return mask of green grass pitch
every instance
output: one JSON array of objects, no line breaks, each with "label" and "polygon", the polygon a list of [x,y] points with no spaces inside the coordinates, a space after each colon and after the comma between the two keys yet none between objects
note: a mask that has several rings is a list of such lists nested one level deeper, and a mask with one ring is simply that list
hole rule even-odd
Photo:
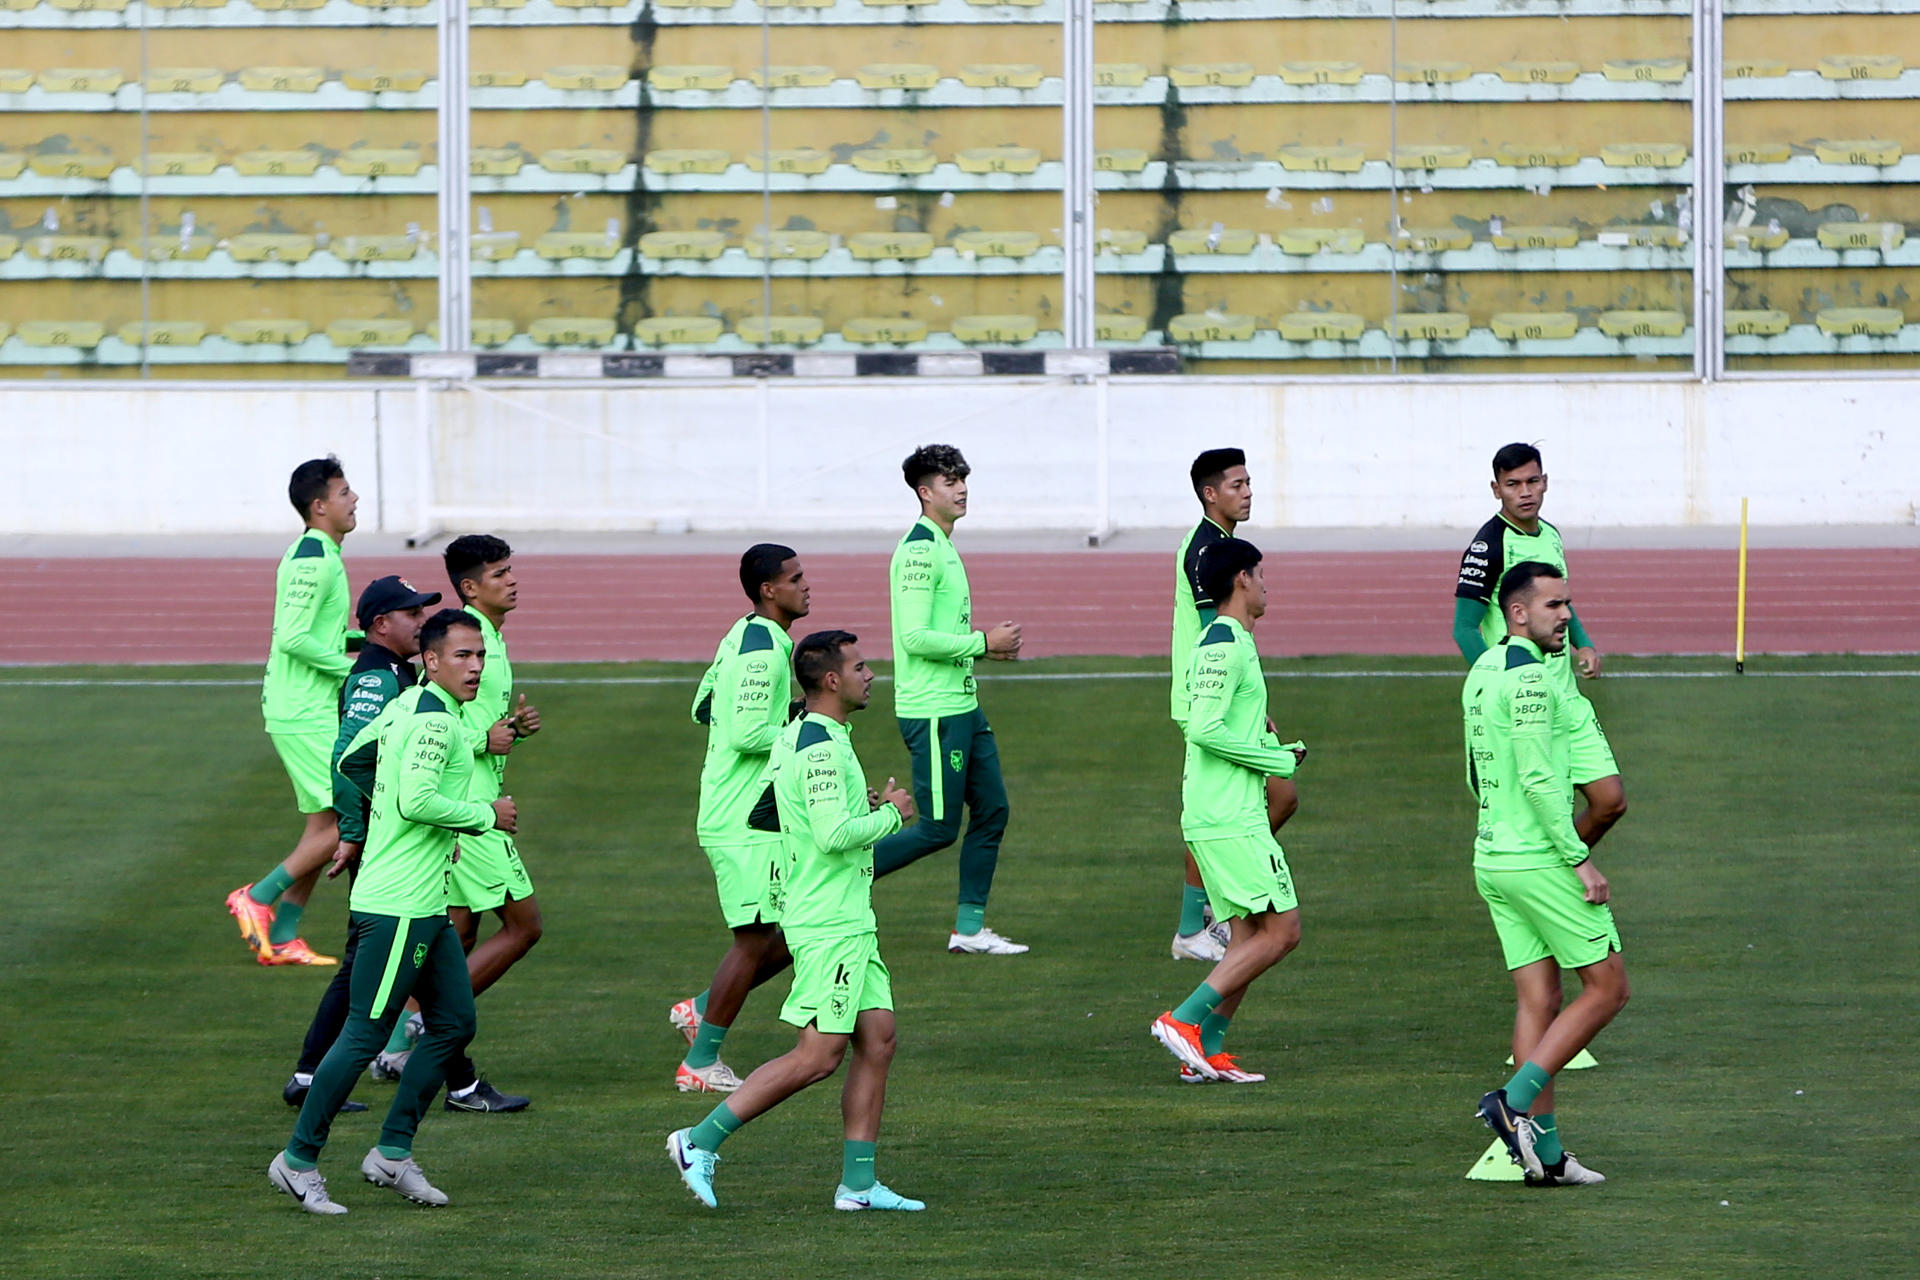
[{"label": "green grass pitch", "polygon": [[[793,1100],[731,1140],[719,1172],[720,1212],[699,1208],[669,1170],[661,1140],[711,1105],[670,1087],[682,1043],[665,1022],[668,1003],[703,987],[724,945],[709,874],[690,833],[702,734],[687,718],[692,667],[523,668],[548,728],[516,758],[509,778],[548,929],[543,944],[480,1003],[480,1067],[536,1104],[517,1117],[430,1115],[417,1154],[454,1206],[423,1211],[357,1179],[390,1088],[362,1082],[372,1114],[341,1118],[323,1166],[350,1217],[315,1220],[269,1189],[263,1170],[293,1121],[278,1095],[328,971],[258,969],[221,908],[225,892],[268,868],[293,842],[289,795],[247,686],[29,687],[57,677],[251,678],[252,670],[0,672],[7,901],[0,928],[0,1275],[96,1277],[1028,1277],[1912,1276],[1917,862],[1919,679],[1606,679],[1593,692],[1622,762],[1633,810],[1601,850],[1627,947],[1635,1000],[1595,1047],[1602,1067],[1564,1077],[1559,1111],[1568,1143],[1609,1185],[1548,1193],[1462,1180],[1489,1137],[1469,1114],[1479,1093],[1502,1080],[1511,995],[1472,882],[1453,667],[1403,661],[1403,678],[1273,679],[1275,719],[1310,744],[1299,817],[1282,833],[1303,899],[1304,945],[1250,994],[1229,1046],[1271,1080],[1261,1087],[1183,1086],[1146,1026],[1206,972],[1166,954],[1178,900],[1178,744],[1161,679],[988,680],[982,696],[1000,738],[1014,813],[988,920],[1034,950],[1014,960],[947,956],[955,863],[938,856],[878,885],[882,948],[895,974],[901,1037],[880,1150],[880,1176],[932,1206],[923,1216],[837,1215],[828,1207],[839,1161],[837,1080]],[[784,980],[751,999],[724,1052],[741,1073],[792,1044],[776,1015]],[[855,735],[875,783],[906,766],[881,683]],[[331,953],[344,937],[344,885],[318,892],[306,936]],[[1080,660],[1024,664],[1028,674],[1147,671],[1153,663]],[[1646,661],[1617,668],[1670,674],[1704,665]],[[1268,663],[1296,673],[1382,663]]]}]

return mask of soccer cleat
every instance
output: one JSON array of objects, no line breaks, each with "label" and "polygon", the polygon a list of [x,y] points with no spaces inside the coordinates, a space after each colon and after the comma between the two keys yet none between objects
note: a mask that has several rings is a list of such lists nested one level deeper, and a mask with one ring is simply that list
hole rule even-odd
[{"label": "soccer cleat", "polygon": [[409,1041],[416,1042],[424,1035],[424,1018],[422,1013],[416,1011],[408,1015],[404,1023],[406,1035]]},{"label": "soccer cleat", "polygon": [[397,1160],[383,1157],[377,1146],[369,1150],[360,1167],[365,1180],[376,1185],[390,1188],[406,1199],[430,1207],[441,1207],[449,1202],[449,1196],[430,1184],[417,1162],[410,1157]]},{"label": "soccer cleat", "polygon": [[836,1188],[833,1205],[836,1211],[886,1210],[916,1212],[925,1210],[926,1206],[924,1202],[902,1196],[876,1181],[871,1187],[859,1192],[851,1191],[843,1183]]},{"label": "soccer cleat", "polygon": [[684,1128],[669,1134],[666,1144],[666,1148],[684,1184],[706,1207],[717,1208],[713,1183],[715,1167],[720,1160],[718,1154],[692,1145],[690,1138],[692,1128]]},{"label": "soccer cleat", "polygon": [[233,891],[227,896],[226,903],[229,912],[235,919],[242,937],[263,964],[271,963],[267,958],[271,952],[269,933],[275,914],[274,908],[253,901],[250,896],[251,883]]},{"label": "soccer cleat", "polygon": [[1150,1025],[1150,1035],[1158,1041],[1184,1065],[1206,1080],[1211,1081],[1220,1079],[1218,1072],[1202,1049],[1198,1026],[1178,1021],[1169,1010],[1160,1016]]},{"label": "soccer cleat", "polygon": [[316,1169],[301,1171],[292,1169],[287,1163],[283,1151],[276,1154],[267,1171],[268,1180],[274,1188],[295,1198],[304,1211],[322,1215],[345,1215],[348,1211],[347,1207],[333,1202],[328,1194],[326,1179]]},{"label": "soccer cleat", "polygon": [[1208,925],[1205,932],[1219,944],[1223,954],[1231,941],[1231,929],[1229,923],[1222,921]]},{"label": "soccer cleat", "polygon": [[1605,1176],[1581,1165],[1571,1152],[1564,1152],[1561,1160],[1553,1165],[1543,1165],[1543,1174],[1537,1178],[1531,1175],[1525,1177],[1526,1185],[1533,1187],[1596,1185],[1606,1182]]},{"label": "soccer cleat", "polygon": [[1527,1117],[1511,1109],[1503,1087],[1483,1095],[1475,1113],[1506,1146],[1511,1157],[1528,1175],[1536,1178],[1544,1176],[1544,1168],[1534,1149],[1534,1129]]},{"label": "soccer cleat", "polygon": [[691,1093],[706,1092],[728,1094],[740,1088],[742,1081],[725,1063],[717,1059],[706,1067],[691,1067],[683,1061],[676,1069],[675,1084],[678,1091]]},{"label": "soccer cleat", "polygon": [[1225,948],[1209,929],[1204,929],[1193,934],[1187,935],[1176,933],[1171,944],[1171,956],[1176,959],[1188,959],[1217,963],[1224,958]]},{"label": "soccer cleat", "polygon": [[503,1094],[482,1077],[466,1095],[458,1097],[451,1093],[447,1095],[442,1108],[447,1111],[472,1112],[516,1112],[528,1109],[531,1099],[524,1096]]},{"label": "soccer cleat", "polygon": [[681,1032],[689,1045],[693,1043],[703,1020],[691,997],[675,1003],[669,1010],[669,1019],[672,1026]]},{"label": "soccer cleat", "polygon": [[384,1051],[380,1052],[369,1065],[369,1072],[374,1080],[385,1082],[397,1082],[403,1073],[405,1066],[413,1051],[409,1049],[391,1053]]},{"label": "soccer cleat", "polygon": [[[1220,1082],[1243,1084],[1264,1083],[1267,1078],[1264,1074],[1248,1071],[1239,1067],[1232,1055],[1223,1052],[1210,1056],[1208,1060],[1217,1073],[1215,1079]],[[1180,1073],[1181,1083],[1207,1083],[1209,1078],[1200,1075],[1183,1063]]]},{"label": "soccer cleat", "polygon": [[258,961],[263,966],[297,965],[320,966],[336,966],[339,959],[314,952],[304,940],[296,937],[284,943],[270,944],[269,949],[259,954]]},{"label": "soccer cleat", "polygon": [[[310,1090],[311,1084],[311,1076],[303,1084],[300,1073],[296,1073],[289,1081],[283,1090],[283,1098],[289,1106],[297,1109],[302,1106]],[[368,1109],[366,1104],[348,1099],[341,1104],[337,1113],[363,1112]]]},{"label": "soccer cleat", "polygon": [[1028,952],[1030,948],[1026,945],[1017,943],[983,926],[978,933],[969,935],[950,933],[948,952],[956,954],[1016,955]]}]

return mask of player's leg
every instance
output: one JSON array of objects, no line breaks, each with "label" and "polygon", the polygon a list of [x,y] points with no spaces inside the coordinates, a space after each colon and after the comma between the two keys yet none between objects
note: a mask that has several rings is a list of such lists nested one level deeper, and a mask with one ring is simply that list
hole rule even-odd
[{"label": "player's leg", "polygon": [[538,943],[543,935],[543,919],[536,898],[530,896],[523,898],[508,896],[494,910],[502,926],[485,940],[473,946],[467,958],[473,994],[477,996],[487,990]]},{"label": "player's leg", "polygon": [[707,994],[706,1006],[697,1024],[685,1058],[676,1069],[676,1087],[683,1092],[709,1092],[730,1093],[739,1087],[740,1079],[719,1057],[720,1050],[751,989],[791,964],[791,956],[777,924],[754,922],[733,927],[733,944],[720,963]]},{"label": "player's leg", "polygon": [[1224,943],[1215,933],[1211,923],[1210,901],[1198,866],[1190,850],[1184,850],[1185,869],[1180,919],[1170,949],[1172,957],[1217,962],[1224,954]]},{"label": "player's leg", "polygon": [[899,1195],[876,1178],[876,1150],[888,1074],[896,1046],[895,1019],[891,1009],[874,1008],[863,1010],[858,1017],[853,1038],[853,1053],[842,1095],[843,1129],[843,1162],[839,1186],[835,1190],[834,1207],[842,1211],[894,1210],[915,1212],[925,1208],[924,1202]]},{"label": "player's leg", "polygon": [[1266,799],[1269,828],[1276,836],[1280,828],[1299,810],[1299,800],[1297,788],[1291,779],[1269,776],[1266,780]]},{"label": "player's leg", "polygon": [[[531,882],[511,837],[497,830],[462,837],[451,881],[449,917],[465,953],[471,992],[476,996],[489,988],[538,943],[543,933],[543,920]],[[453,1056],[448,1066],[445,1110],[481,1113],[521,1111],[529,1105],[528,1097],[503,1092],[480,1076],[465,1050]],[[487,911],[497,915],[501,927],[483,941],[479,939],[480,919]]]},{"label": "player's leg", "polygon": [[458,934],[444,916],[419,922],[411,932],[417,971],[413,987],[424,1021],[424,1031],[401,1076],[376,1146],[366,1154],[360,1169],[368,1181],[391,1188],[409,1200],[431,1206],[446,1205],[448,1197],[430,1184],[411,1153],[421,1118],[447,1076],[449,1068],[473,1038],[477,1024],[472,988]]},{"label": "player's leg", "polygon": [[1623,783],[1609,742],[1590,701],[1576,692],[1574,721],[1569,732],[1569,767],[1571,776],[1586,802],[1586,809],[1576,817],[1576,827],[1584,842],[1591,846],[1625,815],[1627,806]]},{"label": "player's leg", "polygon": [[810,1025],[801,1027],[795,1049],[758,1067],[729,1099],[719,1104],[698,1125],[669,1134],[666,1147],[685,1185],[708,1207],[714,1207],[713,1173],[719,1147],[744,1124],[815,1083],[830,1077],[838,1067],[850,1040],[850,1033],[830,1034]]},{"label": "player's leg", "polygon": [[[311,1086],[313,1074],[326,1053],[339,1037],[345,1024],[351,1001],[351,984],[357,950],[358,933],[350,929],[340,964],[319,1001],[309,1027],[293,1074],[283,1091],[283,1099],[291,1106],[298,1107],[302,1104]],[[342,1112],[365,1110],[365,1104],[349,1100],[342,1104]]]},{"label": "player's leg", "polygon": [[948,846],[958,838],[964,793],[963,777],[941,749],[942,719],[897,719],[905,745],[911,757],[912,788],[919,819],[914,824],[876,843],[874,856],[875,878],[880,878]]},{"label": "player's leg", "polygon": [[1010,813],[995,736],[983,712],[977,708],[965,717],[954,717],[943,744],[946,763],[959,766],[962,793],[968,811],[967,828],[959,858],[959,887],[955,926],[949,941],[949,951],[971,954],[1011,955],[1025,953],[1029,948],[984,927],[984,917],[997,865],[997,858]]},{"label": "player's leg", "polygon": [[333,964],[336,960],[315,954],[297,935],[300,919],[318,869],[327,863],[338,844],[337,822],[332,810],[331,761],[333,733],[274,733],[269,736],[292,785],[297,806],[303,817],[303,832],[292,852],[268,873],[228,894],[227,909],[235,918],[241,934],[262,964]]}]

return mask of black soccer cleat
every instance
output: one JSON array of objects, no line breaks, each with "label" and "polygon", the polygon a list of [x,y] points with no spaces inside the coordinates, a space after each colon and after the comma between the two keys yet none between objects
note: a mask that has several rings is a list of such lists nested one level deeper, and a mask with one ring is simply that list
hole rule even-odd
[{"label": "black soccer cleat", "polygon": [[[300,1084],[297,1077],[291,1077],[283,1090],[283,1098],[289,1106],[297,1109],[302,1106],[310,1090],[310,1086]],[[353,1112],[363,1112],[369,1109],[366,1104],[348,1098],[340,1107],[337,1114]]]},{"label": "black soccer cleat", "polygon": [[1533,1147],[1533,1131],[1531,1123],[1526,1116],[1511,1109],[1503,1087],[1484,1094],[1476,1110],[1476,1115],[1491,1129],[1507,1148],[1514,1163],[1521,1166],[1525,1174],[1537,1178],[1544,1177],[1544,1168]]},{"label": "black soccer cleat", "polygon": [[528,1097],[502,1093],[483,1077],[470,1093],[458,1099],[449,1092],[442,1107],[445,1111],[465,1112],[515,1112],[527,1109],[531,1103]]}]

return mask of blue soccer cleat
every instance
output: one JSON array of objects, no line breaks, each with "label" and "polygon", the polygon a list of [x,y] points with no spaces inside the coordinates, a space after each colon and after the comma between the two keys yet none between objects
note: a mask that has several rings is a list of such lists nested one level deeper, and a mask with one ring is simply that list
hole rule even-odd
[{"label": "blue soccer cleat", "polygon": [[902,1196],[876,1181],[872,1186],[862,1191],[852,1191],[842,1183],[837,1187],[834,1199],[834,1209],[842,1211],[885,1210],[916,1212],[925,1210],[926,1206],[924,1202]]},{"label": "blue soccer cleat", "polygon": [[667,1139],[666,1148],[684,1184],[707,1207],[716,1209],[717,1203],[713,1183],[714,1169],[720,1158],[716,1153],[694,1146],[691,1141],[691,1128],[686,1128],[672,1132]]}]

